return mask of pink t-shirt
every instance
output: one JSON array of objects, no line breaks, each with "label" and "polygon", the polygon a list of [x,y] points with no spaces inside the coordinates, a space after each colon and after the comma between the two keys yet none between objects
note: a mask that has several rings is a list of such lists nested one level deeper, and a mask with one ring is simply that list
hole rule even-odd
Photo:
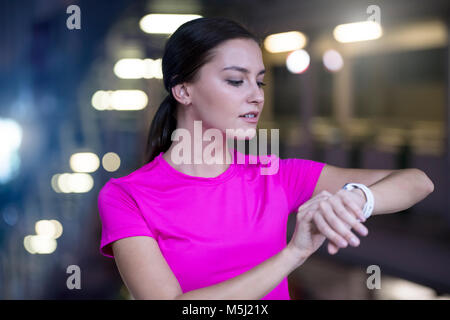
[{"label": "pink t-shirt", "polygon": [[[103,256],[114,258],[110,244],[118,239],[135,236],[149,236],[156,240],[163,255],[180,284],[183,293],[222,282],[245,272],[276,254],[286,246],[288,214],[296,211],[299,206],[310,199],[325,163],[295,158],[281,159],[273,155],[267,158],[245,155],[233,149],[233,160],[228,169],[217,177],[196,177],[179,172],[162,157],[162,152],[153,160],[126,176],[118,178],[111,178],[100,191],[98,198],[98,205],[102,228],[100,251]],[[290,300],[287,276],[261,300]],[[277,169],[270,174],[263,174],[261,169],[268,166]],[[258,163],[250,163],[250,157]],[[278,167],[271,163],[276,159]]]}]

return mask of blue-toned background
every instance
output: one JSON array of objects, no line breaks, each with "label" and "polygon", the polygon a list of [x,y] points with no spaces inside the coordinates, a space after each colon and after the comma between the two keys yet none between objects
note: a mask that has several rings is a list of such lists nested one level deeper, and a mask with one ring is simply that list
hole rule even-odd
[{"label": "blue-toned background", "polygon": [[[329,256],[325,246],[289,276],[291,296],[296,299],[433,299],[450,297],[449,114],[449,3],[443,0],[417,1],[300,1],[234,0],[124,1],[2,0],[0,4],[0,299],[131,299],[113,260],[102,257],[98,251],[101,227],[97,209],[97,193],[109,178],[124,176],[144,164],[148,129],[154,114],[166,93],[157,69],[165,41],[170,34],[150,34],[141,29],[140,22],[145,15],[155,13],[191,14],[228,17],[242,23],[263,39],[272,34],[298,30],[308,39],[302,48],[311,60],[293,73],[285,63],[290,52],[272,53],[264,46],[263,55],[266,71],[265,104],[258,128],[280,128],[280,156],[306,158],[344,167],[383,169],[420,168],[433,180],[436,190],[423,201],[403,212],[372,218],[366,224],[371,234],[356,248],[343,249],[335,256]],[[368,5],[379,6],[383,35],[377,39],[350,43],[339,42],[332,32],[337,25],[368,20]],[[380,265],[383,282],[382,290],[369,290],[366,286],[368,265]],[[79,266],[81,273],[81,289],[69,289],[66,284],[69,265]],[[72,13],[65,12],[70,5],[77,5],[81,11],[80,29],[69,29],[66,23]],[[127,105],[115,104],[113,91],[135,89],[126,97]],[[121,59],[139,59],[141,66],[136,68]],[[291,236],[295,221],[289,220],[287,239]],[[331,56],[323,57],[328,50],[335,50]]]}]

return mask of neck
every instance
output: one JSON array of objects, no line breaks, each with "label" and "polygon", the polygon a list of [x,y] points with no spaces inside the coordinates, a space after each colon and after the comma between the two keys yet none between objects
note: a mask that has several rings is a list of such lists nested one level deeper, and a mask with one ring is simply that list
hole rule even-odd
[{"label": "neck", "polygon": [[228,169],[233,158],[233,156],[229,149],[225,135],[222,133],[223,139],[219,141],[204,141],[201,137],[204,135],[202,130],[183,128],[184,130],[176,131],[182,136],[181,139],[177,135],[168,150],[163,154],[163,158],[175,169],[185,174],[200,177],[217,177]]}]

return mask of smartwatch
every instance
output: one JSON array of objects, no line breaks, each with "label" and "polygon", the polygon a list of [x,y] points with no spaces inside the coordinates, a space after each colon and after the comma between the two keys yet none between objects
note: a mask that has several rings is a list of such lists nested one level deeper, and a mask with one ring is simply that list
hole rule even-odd
[{"label": "smartwatch", "polygon": [[357,183],[346,183],[343,187],[342,189],[349,190],[351,190],[355,188],[361,189],[365,195],[366,201],[366,202],[363,208],[363,214],[366,219],[370,217],[372,213],[374,206],[374,199],[373,195],[371,191],[368,187],[363,184]]}]

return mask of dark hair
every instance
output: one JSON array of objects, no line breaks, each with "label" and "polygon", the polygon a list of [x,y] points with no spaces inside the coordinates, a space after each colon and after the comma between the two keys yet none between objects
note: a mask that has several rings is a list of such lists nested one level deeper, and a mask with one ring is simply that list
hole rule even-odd
[{"label": "dark hair", "polygon": [[170,37],[166,42],[162,59],[162,69],[164,86],[168,93],[167,97],[163,100],[154,116],[149,130],[146,155],[146,159],[147,163],[152,161],[157,155],[168,150],[172,142],[171,139],[172,132],[176,129],[177,124],[175,111],[178,102],[173,96],[171,88],[176,85],[183,82],[195,82],[199,69],[213,58],[213,49],[224,41],[239,38],[253,39],[261,48],[261,40],[240,24],[227,18],[216,17],[202,18],[191,20],[180,26]]}]

